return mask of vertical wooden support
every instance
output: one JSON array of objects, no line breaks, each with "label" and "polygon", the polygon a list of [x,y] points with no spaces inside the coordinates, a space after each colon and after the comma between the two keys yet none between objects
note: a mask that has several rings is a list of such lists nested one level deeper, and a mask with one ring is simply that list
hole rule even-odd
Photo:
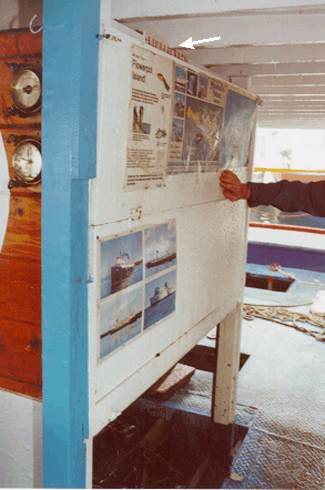
[{"label": "vertical wooden support", "polygon": [[237,378],[239,370],[240,356],[241,325],[241,306],[239,303],[234,310],[221,322],[218,328],[217,339],[217,360],[215,382],[214,390],[213,411],[212,417],[214,422],[224,425],[234,424],[235,418],[236,392]]},{"label": "vertical wooden support", "polygon": [[43,486],[49,488],[83,488],[86,484],[88,421],[88,253],[89,179],[96,176],[97,98],[99,13],[100,0],[44,0],[43,71],[43,167],[42,236],[42,321],[43,343]]},{"label": "vertical wooden support", "polygon": [[237,304],[236,308],[221,322],[217,329],[216,350],[216,369],[215,373],[212,399],[213,441],[214,448],[212,464],[215,464],[216,477],[216,481],[222,481],[229,473],[231,462],[232,462],[231,451],[234,445],[235,433],[235,421],[237,378],[239,370],[240,360],[241,318],[241,304]]}]

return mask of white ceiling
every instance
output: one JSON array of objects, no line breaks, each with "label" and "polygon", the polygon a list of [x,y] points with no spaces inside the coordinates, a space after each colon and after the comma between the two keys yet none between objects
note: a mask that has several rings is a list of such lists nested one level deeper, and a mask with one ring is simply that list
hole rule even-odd
[{"label": "white ceiling", "polygon": [[259,116],[259,125],[264,126],[325,128],[325,1],[309,0],[122,0],[112,0],[112,14],[115,19],[126,24],[131,28],[149,32],[161,39],[166,40],[171,47],[176,47],[191,36],[195,40],[221,35],[221,40],[194,50],[188,50],[187,55],[194,63],[207,66],[221,76],[241,85],[260,95],[263,101]]}]

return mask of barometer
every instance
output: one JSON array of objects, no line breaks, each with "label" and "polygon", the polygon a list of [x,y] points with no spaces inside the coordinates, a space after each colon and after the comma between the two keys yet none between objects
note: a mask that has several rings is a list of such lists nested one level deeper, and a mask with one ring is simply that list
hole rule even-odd
[{"label": "barometer", "polygon": [[11,93],[14,104],[17,109],[25,113],[33,113],[40,109],[41,103],[41,80],[39,75],[33,68],[20,68],[15,75],[11,87]]}]

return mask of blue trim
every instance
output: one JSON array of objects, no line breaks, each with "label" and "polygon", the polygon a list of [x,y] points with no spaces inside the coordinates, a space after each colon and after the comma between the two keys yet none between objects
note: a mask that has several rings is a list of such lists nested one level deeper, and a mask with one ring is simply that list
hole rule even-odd
[{"label": "blue trim", "polygon": [[80,488],[86,486],[86,453],[85,440],[88,436],[88,321],[87,298],[88,264],[88,179],[96,175],[96,140],[98,61],[98,41],[100,0],[44,0],[43,71],[43,128],[42,145],[44,165],[43,178],[42,229],[43,389],[43,486],[49,488]]},{"label": "blue trim", "polygon": [[278,263],[284,267],[289,267],[296,268],[318,272],[325,272],[325,252],[320,250],[303,248],[304,247],[296,247],[281,245],[262,243],[250,242],[248,245],[248,251],[247,262],[252,264],[269,265],[273,262]]}]

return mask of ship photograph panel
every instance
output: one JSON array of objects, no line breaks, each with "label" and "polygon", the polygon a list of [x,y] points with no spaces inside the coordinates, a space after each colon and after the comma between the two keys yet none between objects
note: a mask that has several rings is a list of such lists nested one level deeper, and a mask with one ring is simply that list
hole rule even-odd
[{"label": "ship photograph panel", "polygon": [[142,231],[129,234],[101,242],[101,288],[100,297],[103,298],[122,290],[138,282],[142,281],[143,277],[142,237]]},{"label": "ship photograph panel", "polygon": [[123,291],[117,295],[112,296],[109,300],[101,303],[100,310],[100,358],[104,357],[142,332],[143,301],[142,285]]},{"label": "ship photograph panel", "polygon": [[174,220],[161,225],[150,228],[144,231],[145,255],[145,273],[146,277],[150,277],[166,269],[176,266],[177,261],[176,248],[176,224]]},{"label": "ship photograph panel", "polygon": [[145,289],[145,303],[144,324],[144,328],[147,328],[155,324],[168,316],[175,311],[176,303],[176,270],[172,270],[147,283]]}]

